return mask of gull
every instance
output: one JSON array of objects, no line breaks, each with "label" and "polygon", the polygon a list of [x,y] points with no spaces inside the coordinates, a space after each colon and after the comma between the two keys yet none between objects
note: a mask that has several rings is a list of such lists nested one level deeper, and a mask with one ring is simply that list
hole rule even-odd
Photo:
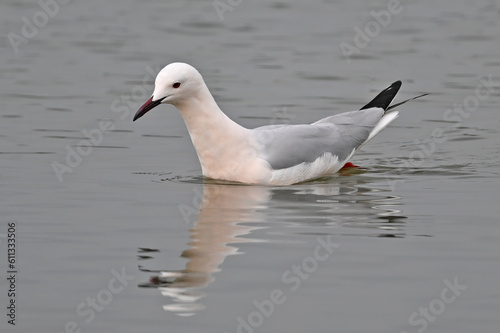
[{"label": "gull", "polygon": [[401,81],[396,81],[377,95],[373,100],[358,110],[332,115],[310,124],[289,124],[271,125],[248,129],[236,123],[221,111],[199,72],[193,66],[183,63],[171,63],[163,68],[156,77],[153,94],[139,109],[132,120],[135,121],[160,104],[172,104],[180,111],[198,156],[204,177],[220,180],[250,184],[273,185],[290,185],[334,174],[345,166],[353,166],[349,161],[355,153],[383,129],[395,120],[400,113],[393,108],[409,101],[426,95],[417,96],[391,106],[390,105],[401,86]]}]

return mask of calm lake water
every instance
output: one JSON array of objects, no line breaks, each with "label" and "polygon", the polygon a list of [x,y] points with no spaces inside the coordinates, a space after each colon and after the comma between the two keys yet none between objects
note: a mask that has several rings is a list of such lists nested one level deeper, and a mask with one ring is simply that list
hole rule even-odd
[{"label": "calm lake water", "polygon": [[[5,0],[0,7],[2,37],[0,41],[0,161],[1,169],[0,268],[1,332],[295,332],[498,332],[500,303],[500,228],[498,199],[500,192],[500,1],[347,1],[327,0],[299,1],[161,1],[51,1]],[[132,124],[133,113],[150,96],[155,75],[162,66],[175,61],[188,62],[199,69],[223,110],[234,120],[250,128],[275,123],[309,123],[329,115],[358,108],[398,78],[404,82],[396,102],[429,91],[432,95],[402,106],[400,118],[371,142],[352,161],[361,167],[330,178],[288,187],[244,186],[203,181],[197,157],[179,113],[171,106],[162,106]],[[15,225],[15,281],[10,281],[8,258],[9,224]],[[15,326],[8,324],[11,300],[15,301]],[[17,297],[7,295],[13,287]]]}]

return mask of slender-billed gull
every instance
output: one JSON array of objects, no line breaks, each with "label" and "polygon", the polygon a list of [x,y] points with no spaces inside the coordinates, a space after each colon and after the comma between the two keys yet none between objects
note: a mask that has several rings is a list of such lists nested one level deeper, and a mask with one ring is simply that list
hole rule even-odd
[{"label": "slender-billed gull", "polygon": [[423,95],[418,96],[392,106],[390,104],[401,86],[401,81],[396,81],[359,110],[332,115],[310,124],[292,125],[288,124],[264,126],[253,129],[247,129],[233,121],[221,111],[200,74],[194,67],[184,63],[171,63],[162,69],[156,77],[153,95],[137,112],[133,120],[137,120],[149,111],[160,104],[172,104],[178,108],[184,120],[198,156],[204,177],[250,184],[288,185],[333,174],[340,170],[360,148],[398,117],[398,112],[393,108]]}]

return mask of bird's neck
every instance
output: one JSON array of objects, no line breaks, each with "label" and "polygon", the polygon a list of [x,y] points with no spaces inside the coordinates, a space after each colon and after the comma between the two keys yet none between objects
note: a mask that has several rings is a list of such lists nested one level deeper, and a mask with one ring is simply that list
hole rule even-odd
[{"label": "bird's neck", "polygon": [[233,158],[235,154],[238,154],[238,150],[247,148],[249,144],[249,130],[241,126],[233,121],[221,111],[213,97],[205,85],[197,95],[176,104],[175,106],[180,110],[197,153],[205,176],[216,178],[215,172],[220,168],[222,163]]},{"label": "bird's neck", "polygon": [[210,92],[206,86],[202,86],[196,95],[176,103],[175,106],[179,109],[182,116],[191,135],[203,136],[206,135],[210,136],[212,131],[219,131],[222,129],[228,129],[235,130],[240,128],[244,128],[233,121],[222,112]]}]

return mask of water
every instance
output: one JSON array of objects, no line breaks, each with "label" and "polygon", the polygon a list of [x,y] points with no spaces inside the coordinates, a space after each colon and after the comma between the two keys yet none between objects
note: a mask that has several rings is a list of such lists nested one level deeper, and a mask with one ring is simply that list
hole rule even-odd
[{"label": "water", "polygon": [[[167,5],[162,1],[80,1],[58,6],[44,24],[41,6],[35,1],[8,0],[1,5],[2,38],[0,45],[2,208],[0,238],[2,332],[309,332],[498,332],[499,189],[499,78],[500,4],[496,1],[438,1],[433,3],[404,1],[379,23],[370,12],[388,11],[388,1],[314,1],[236,2],[219,17],[211,1],[177,1]],[[338,176],[289,187],[241,186],[203,181],[196,155],[179,113],[172,107],[163,106],[132,124],[132,114],[150,96],[155,73],[165,64],[180,60],[198,67],[223,110],[242,125],[253,127],[270,124],[311,122],[331,114],[360,107],[394,80],[404,81],[398,101],[429,91],[431,95],[401,107],[401,117],[362,150],[352,161],[363,168],[343,172]],[[15,223],[17,239],[16,326],[8,325],[7,243],[9,223]],[[32,22],[34,15],[40,27],[14,49],[7,36],[10,31],[22,37],[23,17]],[[342,52],[343,41],[358,50],[347,57]],[[368,29],[370,36],[356,37],[357,31]]]}]

